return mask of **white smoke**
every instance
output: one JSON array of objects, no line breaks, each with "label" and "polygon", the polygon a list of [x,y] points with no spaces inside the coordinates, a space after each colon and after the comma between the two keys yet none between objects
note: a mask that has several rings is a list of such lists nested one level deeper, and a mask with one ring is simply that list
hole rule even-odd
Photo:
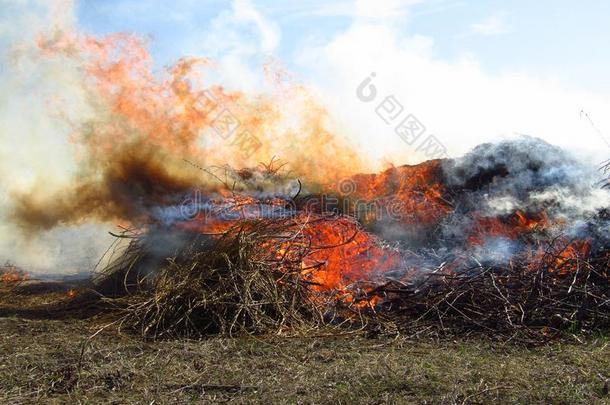
[{"label": "white smoke", "polygon": [[58,187],[68,181],[75,168],[73,145],[68,141],[71,129],[67,122],[78,123],[90,114],[78,67],[66,59],[41,57],[43,51],[36,45],[39,38],[52,38],[60,32],[72,32],[74,28],[74,3],[67,0],[0,0],[0,132],[0,229],[0,260],[10,261],[35,273],[75,273],[89,270],[109,243],[108,227],[92,224],[59,228],[34,235],[24,233],[11,223],[10,213],[11,195],[29,190],[36,190],[36,194],[43,194]]},{"label": "white smoke", "polygon": [[[610,208],[610,190],[600,188],[601,173],[592,166],[585,165],[566,152],[539,139],[528,137],[523,137],[517,140],[481,145],[462,157],[444,162],[443,168],[447,184],[456,196],[457,214],[452,214],[453,220],[444,224],[444,234],[450,238],[462,238],[473,225],[469,213],[490,217],[513,214],[517,212],[535,214],[543,212],[548,216],[550,231],[558,235],[563,234],[581,238],[592,237],[599,243],[608,243],[607,239],[597,231],[610,225],[607,220],[598,217],[599,211]],[[499,249],[497,241],[491,241],[489,246],[495,246],[492,250]],[[507,246],[499,250],[505,251]]]},{"label": "white smoke", "polygon": [[480,145],[464,156],[445,163],[444,168],[449,186],[465,188],[471,190],[472,205],[484,210],[491,216],[513,212],[517,209],[535,211],[548,208],[555,214],[570,217],[581,217],[595,213],[599,209],[610,206],[610,191],[598,187],[602,175],[595,167],[583,164],[567,152],[538,139],[525,136],[515,140]]}]

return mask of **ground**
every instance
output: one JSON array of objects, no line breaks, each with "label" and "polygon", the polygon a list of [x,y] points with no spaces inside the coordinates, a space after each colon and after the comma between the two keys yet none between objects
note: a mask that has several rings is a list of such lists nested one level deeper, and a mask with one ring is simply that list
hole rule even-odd
[{"label": "ground", "polygon": [[210,338],[199,340],[146,341],[110,327],[98,332],[107,320],[98,316],[92,319],[58,318],[40,311],[18,311],[15,300],[0,300],[0,403],[14,404],[45,403],[199,403],[203,402],[339,404],[420,403],[610,403],[610,398],[604,388],[604,379],[610,376],[610,339],[602,335],[586,338],[569,338],[533,348],[517,342],[502,343],[482,338],[471,339],[411,340],[404,337],[385,337],[369,338],[358,332],[319,331],[307,337],[264,336],[241,338]]}]

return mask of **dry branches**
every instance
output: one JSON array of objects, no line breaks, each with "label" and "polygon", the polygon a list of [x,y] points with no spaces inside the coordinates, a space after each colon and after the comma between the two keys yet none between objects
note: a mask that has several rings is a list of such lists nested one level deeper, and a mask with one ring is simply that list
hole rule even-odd
[{"label": "dry branches", "polygon": [[402,327],[412,333],[433,329],[442,333],[483,333],[496,336],[510,337],[520,332],[539,338],[543,336],[550,337],[561,331],[580,333],[610,328],[610,269],[608,265],[610,255],[606,254],[584,261],[574,257],[574,271],[563,274],[543,263],[536,269],[529,268],[523,263],[513,263],[504,267],[484,267],[479,264],[460,272],[434,273],[416,286],[397,286],[390,283],[377,289],[376,293],[385,295],[384,309],[400,318]]},{"label": "dry branches", "polygon": [[318,308],[311,302],[304,284],[300,278],[300,250],[293,251],[288,254],[277,255],[287,239],[298,237],[281,222],[260,220],[241,223],[218,236],[187,233],[172,235],[181,241],[175,251],[168,258],[156,256],[153,246],[148,245],[149,238],[138,238],[133,241],[118,266],[99,280],[99,284],[107,287],[112,284],[122,286],[129,295],[109,301],[120,306],[123,313],[122,325],[140,331],[144,336],[161,337],[180,335],[195,336],[213,333],[233,335],[240,333],[278,332],[288,327],[297,328],[320,322],[321,316]]}]

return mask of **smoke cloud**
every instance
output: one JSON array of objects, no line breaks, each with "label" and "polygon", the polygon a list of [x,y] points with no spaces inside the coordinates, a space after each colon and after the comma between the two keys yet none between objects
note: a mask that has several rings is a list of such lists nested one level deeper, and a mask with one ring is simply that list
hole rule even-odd
[{"label": "smoke cloud", "polygon": [[[78,31],[74,24],[74,3],[65,1],[6,3],[2,13],[3,55],[0,81],[3,91],[0,118],[2,127],[1,158],[3,237],[0,247],[0,256],[35,271],[79,271],[90,269],[92,262],[82,258],[82,251],[92,251],[91,257],[98,256],[110,242],[106,232],[118,224],[126,227],[147,225],[151,220],[151,209],[174,202],[196,187],[215,194],[228,186],[220,179],[200,169],[228,165],[235,167],[254,167],[278,158],[291,158],[290,170],[297,176],[307,176],[311,184],[329,181],[365,168],[365,164],[346,139],[337,136],[326,110],[300,84],[284,80],[267,65],[260,74],[268,81],[269,92],[254,94],[228,90],[206,79],[214,64],[204,58],[184,58],[163,72],[156,72],[143,40],[128,34],[113,34],[100,38]],[[89,248],[83,250],[73,243],[77,239]],[[258,17],[250,11],[245,18],[249,21]]]},{"label": "smoke cloud", "polygon": [[40,35],[52,37],[59,32],[74,30],[73,5],[71,1],[15,1],[1,0],[0,5],[0,54],[0,139],[0,235],[0,260],[9,260],[29,270],[44,272],[76,273],[90,267],[110,242],[105,229],[94,222],[61,227],[36,234],[26,232],[13,221],[12,209],[15,195],[28,191],[32,198],[29,203],[53,190],[64,187],[69,181],[76,166],[73,148],[68,140],[70,129],[63,117],[73,119],[87,116],[91,112],[81,86],[81,75],[77,67],[67,59],[45,59],[35,41]]}]

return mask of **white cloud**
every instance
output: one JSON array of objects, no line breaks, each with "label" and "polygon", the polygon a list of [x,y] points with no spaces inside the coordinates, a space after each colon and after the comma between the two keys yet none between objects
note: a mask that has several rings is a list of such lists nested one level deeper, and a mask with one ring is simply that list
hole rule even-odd
[{"label": "white cloud", "polygon": [[254,5],[250,0],[233,0],[230,10],[223,11],[213,20],[208,28],[200,34],[200,42],[193,47],[193,53],[212,58],[218,66],[216,79],[230,87],[238,88],[245,91],[253,91],[257,89],[260,81],[258,75],[262,63],[276,52],[280,42],[280,31],[277,25],[265,17]]},{"label": "white cloud", "polygon": [[[521,133],[536,136],[580,154],[590,156],[593,162],[610,157],[610,149],[580,114],[581,108],[589,113],[602,133],[610,134],[610,119],[606,113],[610,108],[610,95],[565,89],[557,80],[533,77],[522,73],[491,74],[482,69],[474,55],[465,55],[455,60],[441,60],[434,57],[434,42],[431,38],[402,34],[390,24],[355,21],[351,27],[326,43],[306,46],[294,53],[300,67],[306,70],[344,132],[358,143],[368,155],[379,160],[386,158],[397,164],[415,163],[426,158],[415,152],[416,147],[407,145],[394,133],[392,126],[384,123],[375,113],[375,108],[385,96],[394,95],[404,108],[404,114],[413,113],[427,127],[427,134],[433,134],[447,146],[451,155],[460,155],[480,143]],[[356,87],[372,72],[376,73],[374,84],[378,90],[378,97],[373,103],[363,103],[356,96]]]},{"label": "white cloud", "polygon": [[408,14],[409,8],[415,4],[419,3],[423,0],[355,0],[355,16],[362,18],[382,19],[403,18]]},{"label": "white cloud", "polygon": [[271,53],[277,49],[280,39],[279,29],[270,21],[265,18],[254,6],[249,0],[234,0],[232,6],[232,18],[236,23],[247,24],[253,24],[258,30],[260,42],[260,51],[267,54]]},{"label": "white cloud", "polygon": [[[454,4],[443,0],[352,0],[306,0],[297,4],[263,4],[248,0],[233,0],[229,9],[222,12],[194,39],[189,53],[209,56],[217,62],[218,79],[229,86],[247,91],[260,90],[260,66],[278,51],[281,38],[280,27],[267,15],[283,15],[308,11],[312,14],[350,16],[353,23],[348,29],[329,39],[315,37],[316,44],[306,44],[294,50],[294,59],[310,76],[306,77],[326,100],[348,135],[366,145],[375,157],[394,156],[396,162],[418,160],[423,158],[406,145],[375,115],[373,106],[361,104],[354,95],[356,86],[372,71],[377,72],[376,84],[382,96],[393,94],[404,105],[405,111],[415,114],[426,126],[428,131],[443,140],[454,154],[462,153],[479,143],[497,137],[524,133],[545,138],[550,141],[570,148],[599,155],[607,154],[605,142],[579,111],[586,110],[601,133],[610,134],[610,120],[605,113],[610,105],[608,94],[568,90],[557,81],[547,78],[539,78],[520,73],[489,74],[479,64],[475,55],[465,55],[453,60],[436,59],[434,38],[404,33],[404,19],[415,18],[414,6],[420,3],[445,6]],[[497,35],[509,29],[505,21],[507,13],[499,12],[470,27],[472,35]]]},{"label": "white cloud", "polygon": [[268,8],[278,15],[293,17],[319,16],[330,17],[346,17],[364,19],[382,20],[403,19],[409,16],[413,5],[430,0],[333,0],[329,1],[313,0],[305,0],[298,2],[279,2]]},{"label": "white cloud", "polygon": [[470,27],[469,35],[475,35],[492,36],[497,35],[504,34],[509,32],[509,27],[501,16],[497,15],[493,15],[488,17],[482,21],[478,23],[472,24]]}]

